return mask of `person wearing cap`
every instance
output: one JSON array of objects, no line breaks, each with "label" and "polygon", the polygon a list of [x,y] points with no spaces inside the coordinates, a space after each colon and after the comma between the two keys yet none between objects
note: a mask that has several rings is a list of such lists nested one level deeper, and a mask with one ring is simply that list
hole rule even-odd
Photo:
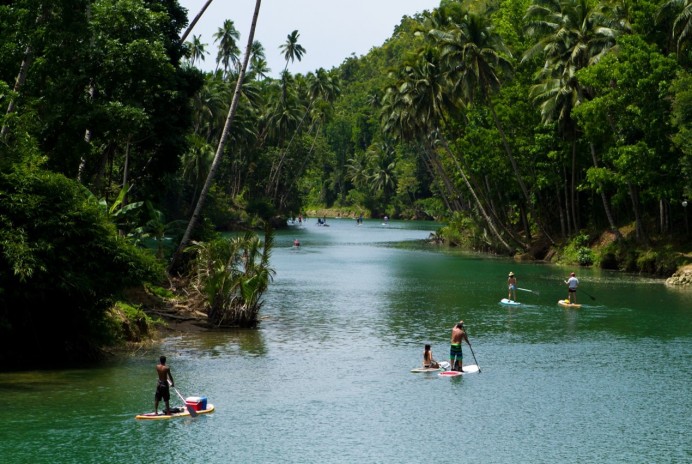
[{"label": "person wearing cap", "polygon": [[574,272],[571,272],[569,278],[564,282],[568,287],[568,300],[570,304],[577,304],[576,293],[579,282]]},{"label": "person wearing cap", "polygon": [[516,301],[517,280],[514,273],[513,272],[509,272],[508,281],[508,299],[511,301]]},{"label": "person wearing cap", "polygon": [[452,330],[450,350],[450,370],[455,371],[463,372],[462,365],[463,367],[462,342],[465,341],[470,348],[471,345],[465,332],[463,320],[454,326]]}]

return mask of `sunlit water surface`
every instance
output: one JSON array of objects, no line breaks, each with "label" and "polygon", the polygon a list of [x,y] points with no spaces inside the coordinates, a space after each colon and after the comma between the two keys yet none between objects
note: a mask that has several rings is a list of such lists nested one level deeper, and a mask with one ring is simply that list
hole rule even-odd
[{"label": "sunlit water surface", "polygon": [[[163,340],[160,345],[95,369],[0,374],[0,460],[4,463],[417,463],[440,462],[515,463],[692,463],[692,394],[692,292],[668,290],[659,280],[579,268],[581,309],[563,309],[555,303],[566,295],[563,280],[572,269],[442,250],[425,242],[435,223],[367,221],[358,227],[353,220],[328,220],[329,227],[317,226],[314,220],[278,233],[272,257],[275,279],[265,299],[259,330],[181,334]],[[184,396],[203,395],[217,408],[213,414],[169,421],[136,421],[135,413],[152,411],[156,361],[161,353],[167,355],[179,390]],[[478,363],[482,372],[455,378],[409,372],[421,364],[424,343],[431,343],[436,359],[447,359],[451,325],[464,318],[474,352],[464,348],[464,364]],[[507,308],[498,303],[506,294],[506,276],[511,269],[519,279],[521,308]],[[296,237],[302,246],[291,246]]]}]

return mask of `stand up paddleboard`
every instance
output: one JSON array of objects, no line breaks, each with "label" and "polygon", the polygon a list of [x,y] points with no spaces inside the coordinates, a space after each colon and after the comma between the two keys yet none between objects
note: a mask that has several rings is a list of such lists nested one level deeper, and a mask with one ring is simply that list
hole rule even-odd
[{"label": "stand up paddleboard", "polygon": [[[172,413],[168,415],[162,414],[157,414],[153,412],[149,413],[145,413],[136,415],[134,419],[143,420],[165,420],[184,417],[190,417],[191,415],[187,408],[172,408]],[[196,414],[205,414],[212,413],[215,409],[214,404],[208,404],[206,409],[196,411]]]},{"label": "stand up paddleboard", "polygon": [[440,372],[437,376],[444,377],[454,377],[463,375],[467,374],[478,373],[480,368],[476,365],[466,365],[462,367],[463,372],[455,371],[448,371]]},{"label": "stand up paddleboard", "polygon": [[411,372],[415,373],[419,373],[438,372],[442,370],[441,366],[437,368],[430,367],[421,367],[417,368],[411,369]]},{"label": "stand up paddleboard", "polygon": [[558,303],[558,305],[565,307],[572,308],[581,308],[582,305],[580,304],[572,304],[568,301],[570,300],[559,300]]},{"label": "stand up paddleboard", "polygon": [[411,372],[416,373],[420,373],[437,372],[442,371],[448,369],[450,365],[449,362],[444,361],[440,361],[442,362],[439,362],[439,367],[436,368],[432,367],[420,367],[412,369],[411,368]]},{"label": "stand up paddleboard", "polygon": [[505,298],[502,298],[500,302],[501,304],[509,306],[520,306],[521,304],[521,303],[516,301]]}]

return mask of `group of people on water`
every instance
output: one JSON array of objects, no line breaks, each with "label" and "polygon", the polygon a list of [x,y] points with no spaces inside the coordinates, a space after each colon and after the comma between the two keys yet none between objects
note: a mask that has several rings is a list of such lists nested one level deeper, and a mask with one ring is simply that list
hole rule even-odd
[{"label": "group of people on water", "polygon": [[[465,340],[470,349],[471,344],[465,331],[464,321],[462,320],[456,323],[452,329],[450,345],[450,360],[449,362],[450,370],[454,371],[463,372],[463,359],[462,344]],[[425,344],[423,356],[423,367],[436,369],[440,367],[440,363],[433,358],[432,350],[430,344]]]},{"label": "group of people on water", "polygon": [[[450,359],[449,364],[452,371],[463,372],[463,358],[462,345],[464,341],[471,349],[471,344],[466,333],[463,320],[456,323],[452,329],[450,345]],[[568,289],[568,299],[571,304],[576,304],[576,293],[579,282],[574,272],[571,272],[569,278],[564,281]],[[434,359],[430,344],[425,344],[423,356],[423,368],[440,368],[440,363]],[[508,299],[516,302],[517,279],[516,275],[510,271],[508,277],[507,283],[508,287]]]},{"label": "group of people on water", "polygon": [[[569,278],[563,282],[567,285],[568,291],[568,300],[570,304],[577,304],[576,296],[577,288],[579,285],[579,281],[576,276],[575,272],[571,272]],[[508,300],[513,301],[517,301],[516,295],[517,285],[517,279],[514,273],[510,271],[508,277],[507,283],[508,287]]]}]

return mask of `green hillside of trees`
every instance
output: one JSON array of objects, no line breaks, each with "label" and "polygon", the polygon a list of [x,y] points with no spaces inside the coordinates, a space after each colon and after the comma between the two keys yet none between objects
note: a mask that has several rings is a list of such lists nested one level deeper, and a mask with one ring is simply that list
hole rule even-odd
[{"label": "green hillside of trees", "polygon": [[[271,231],[305,210],[327,209],[406,219],[433,219],[446,223],[437,236],[447,244],[511,256],[567,260],[584,265],[666,275],[690,258],[689,220],[692,196],[690,0],[442,0],[438,9],[403,18],[390,39],[364,56],[347,58],[335,69],[293,75],[290,65],[306,53],[295,30],[282,45],[287,65],[278,79],[267,78],[266,45],[239,34],[232,20],[221,21],[215,38],[220,54],[211,58],[176,0],[19,0],[0,4],[0,282],[0,366],[40,359],[47,350],[75,360],[98,356],[99,347],[124,335],[113,327],[111,309],[132,286],[163,285],[167,277],[185,277],[199,289],[213,324],[253,327],[272,272],[270,267]],[[218,231],[264,231],[264,239],[248,233],[233,242],[218,240]],[[215,72],[204,72],[197,67],[205,57],[216,60]],[[218,274],[224,260],[235,263],[234,272]]]}]

